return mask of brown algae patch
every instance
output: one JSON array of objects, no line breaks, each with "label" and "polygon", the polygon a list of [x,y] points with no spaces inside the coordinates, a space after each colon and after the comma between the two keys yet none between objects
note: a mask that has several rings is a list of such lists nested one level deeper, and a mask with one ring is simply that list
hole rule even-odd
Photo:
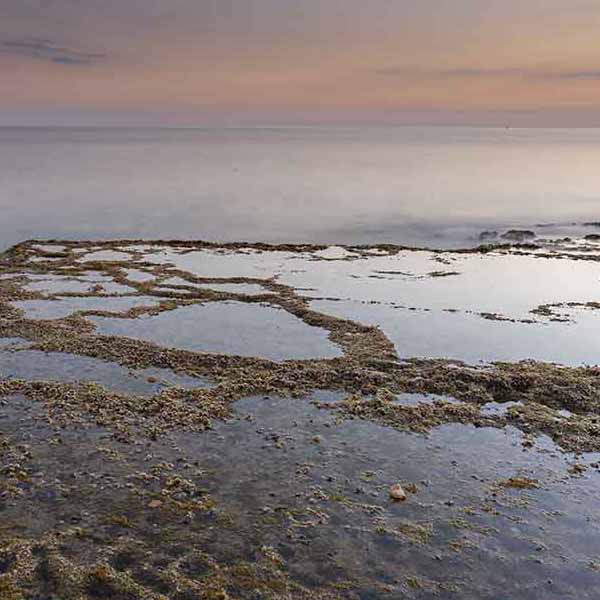
[{"label": "brown algae patch", "polygon": [[[163,264],[147,263],[144,258],[154,245],[140,242],[28,242],[11,248],[2,259],[3,270],[15,274],[16,279],[0,280],[0,336],[21,337],[34,342],[34,349],[83,355],[116,362],[134,368],[160,367],[195,376],[203,376],[218,382],[225,403],[253,393],[302,394],[314,389],[335,389],[364,396],[387,390],[392,393],[423,392],[447,395],[478,406],[490,402],[524,402],[525,409],[509,413],[512,424],[525,430],[546,432],[567,449],[593,450],[598,448],[595,418],[600,400],[599,372],[592,368],[571,368],[541,363],[506,363],[475,367],[449,361],[420,359],[399,362],[393,345],[380,329],[329,316],[309,308],[307,300],[290,287],[269,279],[228,278],[226,282],[259,284],[268,291],[269,302],[312,327],[318,327],[328,332],[329,339],[341,348],[343,356],[333,359],[289,360],[280,364],[258,358],[204,353],[165,347],[124,337],[95,335],[94,328],[86,316],[110,316],[134,323],[139,316],[163,315],[180,307],[233,300],[252,304],[264,302],[264,296],[246,296],[219,291],[193,289],[194,296],[161,290],[156,284],[174,273],[195,284],[215,282],[215,278],[204,279]],[[28,320],[12,303],[26,299],[42,299],[39,293],[24,291],[27,272],[46,273],[83,277],[89,270],[137,288],[136,294],[157,302],[156,306],[133,308],[118,314],[111,310],[78,310],[62,319]],[[408,412],[366,403],[354,408],[354,415],[386,422],[394,421],[414,430],[423,431],[444,422],[453,421],[490,424],[493,419],[481,416],[475,406],[417,408]],[[274,250],[303,254],[320,251],[323,247],[285,245],[274,247],[265,245],[231,244],[222,246],[200,242],[157,242],[156,247],[177,249],[182,252],[208,248],[220,249],[224,252],[269,251]],[[557,425],[551,418],[535,418],[527,408],[527,403],[572,411],[576,416]],[[45,256],[45,250],[53,245],[61,247],[52,257],[60,259],[60,264],[32,264],[30,259]],[[150,270],[155,279],[131,282],[126,273],[141,268]],[[350,252],[367,254],[372,250],[394,253],[400,251],[397,246],[349,248]],[[79,298],[102,300],[97,293],[66,295],[74,302]],[[87,252],[103,261],[81,261]],[[48,301],[66,297],[49,294]]]}]

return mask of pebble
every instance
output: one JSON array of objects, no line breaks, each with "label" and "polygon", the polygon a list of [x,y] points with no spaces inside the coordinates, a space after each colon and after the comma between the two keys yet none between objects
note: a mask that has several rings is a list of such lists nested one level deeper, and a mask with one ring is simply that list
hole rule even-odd
[{"label": "pebble", "polygon": [[407,497],[406,493],[402,487],[399,483],[398,483],[391,486],[389,492],[391,499],[398,502],[405,501]]}]

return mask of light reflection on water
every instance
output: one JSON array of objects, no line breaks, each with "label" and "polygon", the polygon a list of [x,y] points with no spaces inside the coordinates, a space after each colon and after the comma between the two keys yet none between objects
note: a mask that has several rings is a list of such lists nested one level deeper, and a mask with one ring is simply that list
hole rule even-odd
[{"label": "light reflection on water", "polygon": [[97,326],[99,334],[121,336],[150,341],[163,346],[181,348],[198,352],[208,352],[246,356],[257,356],[277,361],[290,359],[333,358],[343,355],[341,350],[328,340],[328,332],[322,328],[312,327],[281,309],[268,305],[226,301],[202,305],[196,304],[146,318],[130,319],[99,317],[89,318]]}]

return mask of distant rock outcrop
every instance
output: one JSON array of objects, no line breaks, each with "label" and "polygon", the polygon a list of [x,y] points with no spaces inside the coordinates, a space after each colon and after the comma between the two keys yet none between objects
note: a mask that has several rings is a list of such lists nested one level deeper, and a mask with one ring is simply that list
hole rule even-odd
[{"label": "distant rock outcrop", "polygon": [[505,240],[518,242],[522,242],[536,238],[536,233],[531,230],[523,230],[511,229],[502,234],[501,238]]},{"label": "distant rock outcrop", "polygon": [[496,231],[492,231],[486,230],[482,232],[481,232],[479,236],[479,240],[482,241],[488,241],[493,240],[498,238],[498,232]]}]

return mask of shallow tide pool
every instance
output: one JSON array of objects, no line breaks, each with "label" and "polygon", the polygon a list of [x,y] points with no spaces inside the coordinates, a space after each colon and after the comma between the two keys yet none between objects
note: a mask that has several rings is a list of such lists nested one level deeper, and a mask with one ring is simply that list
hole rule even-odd
[{"label": "shallow tide pool", "polygon": [[278,361],[292,359],[333,358],[341,355],[341,351],[328,340],[327,332],[321,328],[311,327],[281,309],[263,304],[248,304],[237,302],[215,302],[202,305],[198,304],[180,308],[159,315],[129,320],[100,317],[90,317],[101,335],[114,335],[146,340],[163,346],[176,347],[199,352],[207,352],[260,357]]}]

